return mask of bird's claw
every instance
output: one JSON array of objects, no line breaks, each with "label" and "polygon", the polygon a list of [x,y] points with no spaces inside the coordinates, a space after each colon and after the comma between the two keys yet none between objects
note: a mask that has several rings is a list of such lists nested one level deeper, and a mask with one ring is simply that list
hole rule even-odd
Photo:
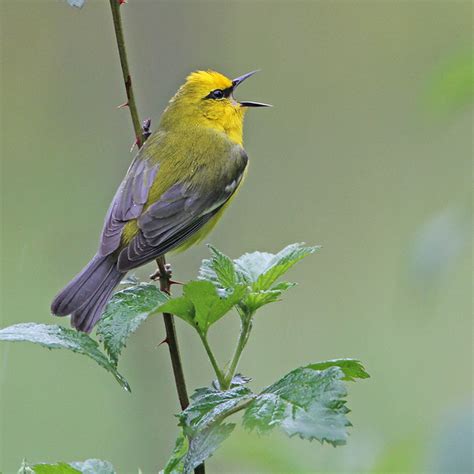
[{"label": "bird's claw", "polygon": [[[132,145],[130,151],[131,152],[133,151],[135,147],[141,143],[141,147],[143,144],[148,138],[152,133],[150,129],[151,127],[151,118],[146,118],[142,123],[142,136],[139,140],[138,136],[135,141]],[[129,106],[128,102],[127,102],[117,107],[121,108]]]},{"label": "bird's claw", "polygon": [[[164,267],[165,268],[165,272],[164,279],[165,277],[168,281],[169,279],[170,284],[175,283],[179,283],[177,282],[171,281],[172,271],[171,265],[167,263]],[[160,280],[162,277],[162,275],[159,268],[151,275],[150,274],[150,279],[154,281]]]}]

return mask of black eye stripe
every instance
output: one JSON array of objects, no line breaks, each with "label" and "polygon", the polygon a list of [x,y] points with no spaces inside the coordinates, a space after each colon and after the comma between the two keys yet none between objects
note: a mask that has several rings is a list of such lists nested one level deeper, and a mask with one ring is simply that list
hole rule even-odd
[{"label": "black eye stripe", "polygon": [[218,100],[224,98],[228,98],[231,94],[233,90],[233,86],[231,86],[225,89],[216,89],[212,91],[205,97],[203,98],[207,99],[211,99]]}]

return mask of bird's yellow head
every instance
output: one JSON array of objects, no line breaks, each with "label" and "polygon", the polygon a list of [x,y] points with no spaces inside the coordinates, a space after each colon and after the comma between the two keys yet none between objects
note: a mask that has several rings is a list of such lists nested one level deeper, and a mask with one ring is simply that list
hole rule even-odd
[{"label": "bird's yellow head", "polygon": [[234,97],[234,92],[238,85],[257,71],[251,72],[232,80],[215,71],[196,71],[190,74],[171,101],[162,118],[161,126],[165,129],[180,127],[205,126],[226,133],[230,139],[238,143],[242,143],[243,118],[248,107],[266,107],[270,105],[264,103],[245,101],[238,102]]}]

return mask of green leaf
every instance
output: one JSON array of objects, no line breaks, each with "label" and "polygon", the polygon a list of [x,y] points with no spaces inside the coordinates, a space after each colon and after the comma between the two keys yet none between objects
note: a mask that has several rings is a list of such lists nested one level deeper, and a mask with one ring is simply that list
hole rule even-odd
[{"label": "green leaf", "polygon": [[342,380],[347,381],[355,381],[355,379],[365,379],[371,377],[366,371],[362,364],[359,360],[346,358],[347,359],[335,359],[317,363],[306,366],[308,368],[315,370],[323,370],[334,366],[338,367],[343,371],[344,375]]},{"label": "green leaf", "polygon": [[194,437],[189,439],[182,433],[178,436],[173,453],[165,467],[159,474],[188,474],[192,473],[194,469],[211,456],[225,439],[230,435],[236,424],[221,424],[215,426],[209,427],[200,432]]},{"label": "green leaf", "polygon": [[200,388],[195,391],[191,398],[191,403],[178,417],[186,435],[194,435],[206,427],[211,425],[226,417],[231,411],[241,403],[250,399],[253,395],[249,388],[244,386],[244,381],[239,379],[233,388],[225,391],[221,391],[211,388]]},{"label": "green leaf", "polygon": [[170,313],[182,319],[190,324],[194,326],[194,322],[195,310],[193,304],[188,298],[184,297],[179,297],[170,299],[164,304],[159,307],[158,311],[166,313]]},{"label": "green leaf", "polygon": [[190,438],[189,443],[188,451],[183,460],[183,474],[190,474],[194,469],[204,461],[209,458],[228,437],[234,429],[235,424],[221,424],[205,428],[194,436]]},{"label": "green leaf", "polygon": [[68,463],[60,462],[52,464],[44,463],[38,463],[34,465],[29,465],[24,460],[17,474],[82,474],[116,474],[113,465],[109,462],[96,459],[90,459],[82,462],[74,462]]},{"label": "green leaf", "polygon": [[221,297],[217,292],[215,287],[212,283],[204,281],[193,281],[184,286],[184,295],[192,302],[195,309],[195,322],[199,329],[204,333],[208,332],[209,327],[225,315],[235,305],[241,300],[247,289],[243,286],[239,286],[234,288],[232,293],[225,297]]},{"label": "green leaf", "polygon": [[243,302],[244,306],[248,312],[253,312],[265,305],[273,302],[278,301],[283,291],[260,291],[258,292],[250,292]]},{"label": "green leaf", "polygon": [[251,381],[251,378],[245,376],[239,373],[236,373],[233,377],[230,384],[230,388],[233,388],[239,386],[244,385]]},{"label": "green leaf", "polygon": [[261,307],[265,305],[279,300],[282,293],[295,285],[289,282],[274,283],[296,263],[306,256],[315,252],[320,247],[304,247],[303,244],[291,244],[275,255],[266,253],[255,252],[254,254],[246,254],[235,262],[240,271],[245,272],[250,282],[251,290],[248,295],[243,301],[242,306],[246,312],[254,312]]},{"label": "green leaf", "polygon": [[296,287],[296,283],[292,282],[282,282],[272,285],[269,291],[278,291],[282,292],[294,287],[295,285]]},{"label": "green leaf", "polygon": [[237,270],[240,273],[247,283],[251,284],[257,281],[258,277],[265,271],[275,254],[257,251],[250,253],[246,253],[233,261]]},{"label": "green leaf", "polygon": [[216,306],[221,304],[221,302],[226,300],[220,298],[214,285],[209,282],[201,281],[192,281],[184,286],[183,290],[184,296],[188,298],[192,303],[195,311],[194,322],[199,329],[205,333],[210,325],[224,315],[233,306],[233,302],[229,305],[224,305],[224,312],[219,309],[221,308],[212,309]]},{"label": "green leaf", "polygon": [[174,450],[164,469],[159,474],[190,474],[198,466],[207,459],[213,455],[223,441],[230,435],[236,424],[218,424],[209,426],[200,431],[194,436],[186,437],[182,431],[176,441]]},{"label": "green leaf", "polygon": [[242,305],[247,312],[254,312],[261,307],[267,304],[274,302],[279,301],[282,293],[292,287],[296,286],[296,283],[286,282],[282,282],[272,286],[270,290],[266,290],[250,291],[245,299],[243,300]]},{"label": "green leaf", "polygon": [[74,468],[69,464],[61,462],[60,463],[50,464],[44,464],[42,463],[31,466],[32,469],[35,474],[79,474],[82,472]]},{"label": "green leaf", "polygon": [[226,314],[235,305],[240,302],[247,290],[245,286],[238,286],[234,288],[230,294],[226,292],[224,296],[220,296],[215,286],[210,281],[192,281],[184,285],[182,297],[171,299],[159,308],[160,311],[164,311],[172,313],[186,321],[192,325],[199,331],[204,334],[208,331],[209,327]]},{"label": "green leaf", "polygon": [[233,261],[214,247],[208,244],[208,246],[212,254],[212,258],[203,260],[199,272],[199,279],[210,281],[222,288],[233,288],[242,283],[241,279],[235,269]]},{"label": "green leaf", "polygon": [[252,392],[244,386],[250,379],[239,374],[234,377],[231,384],[232,389],[221,391],[211,387],[197,389],[192,396],[190,405],[178,416],[182,431],[177,439],[174,451],[164,470],[164,474],[189,473],[197,466],[211,456],[222,442],[229,436],[235,425],[222,423],[224,419],[238,410],[239,405],[249,401],[253,396]]},{"label": "green leaf", "polygon": [[110,462],[97,459],[90,459],[80,462],[71,462],[70,465],[81,472],[83,474],[116,474],[115,468]]},{"label": "green leaf", "polygon": [[269,290],[274,282],[290,269],[294,265],[306,256],[311,254],[320,248],[319,246],[306,247],[301,243],[296,243],[287,246],[277,254],[272,257],[263,268],[255,283],[252,288],[256,291],[261,290]]},{"label": "green leaf", "polygon": [[174,450],[164,469],[159,473],[168,474],[174,474],[183,473],[184,469],[184,459],[188,451],[189,447],[189,443],[187,438],[182,431],[176,441]]},{"label": "green leaf", "polygon": [[237,259],[232,260],[214,247],[209,245],[212,255],[210,259],[203,259],[199,272],[199,279],[209,281],[213,283],[220,288],[229,288],[237,284],[245,283],[249,285],[255,283],[261,274],[268,268],[275,256],[274,254],[256,251],[252,253],[246,253]]},{"label": "green leaf", "polygon": [[260,433],[265,433],[279,425],[289,436],[298,435],[302,438],[310,440],[317,439],[322,443],[327,442],[335,446],[345,444],[348,435],[347,428],[351,426],[346,416],[349,411],[345,405],[347,392],[343,380],[350,380],[369,377],[359,361],[345,359],[314,364],[294,370],[266,389],[249,405],[244,414],[243,423],[247,429],[255,429]]},{"label": "green leaf", "polygon": [[130,392],[130,388],[127,382],[117,370],[115,366],[99,348],[98,343],[87,334],[56,325],[52,325],[29,323],[21,323],[0,330],[0,340],[16,342],[19,341],[25,341],[39,344],[50,349],[67,349],[88,356],[105,369],[113,374],[116,379],[123,388]]},{"label": "green leaf", "polygon": [[249,290],[247,295],[239,305],[246,313],[252,313],[262,306],[278,300],[283,292],[295,285],[289,282],[274,283],[295,264],[306,256],[315,252],[320,247],[306,247],[299,242],[286,247],[277,254],[261,252],[247,253],[233,261],[215,248],[210,246],[212,257],[203,261],[199,273],[199,279],[213,283],[219,289],[234,288],[245,284]]},{"label": "green leaf", "polygon": [[246,281],[252,284],[252,289],[256,291],[270,289],[273,283],[299,261],[306,256],[313,253],[321,247],[318,246],[306,247],[301,243],[296,243],[287,246],[277,254],[257,252],[249,253],[245,254],[234,261],[237,271],[244,275]]},{"label": "green leaf", "polygon": [[145,283],[124,289],[115,293],[107,305],[103,315],[97,326],[97,332],[104,344],[105,349],[109,355],[113,363],[117,365],[119,356],[122,350],[126,345],[127,340],[130,335],[135,332],[142,322],[150,315],[156,312],[159,306],[168,301],[168,296],[152,284]]}]

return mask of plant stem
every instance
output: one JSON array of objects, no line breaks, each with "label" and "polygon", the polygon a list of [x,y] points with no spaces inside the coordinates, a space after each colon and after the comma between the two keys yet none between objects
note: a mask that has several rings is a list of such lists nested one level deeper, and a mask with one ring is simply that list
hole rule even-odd
[{"label": "plant stem", "polygon": [[[166,341],[168,344],[172,365],[178,396],[182,410],[183,410],[189,405],[189,401],[179,349],[174,321],[174,317],[168,313],[163,313],[163,317],[166,331]],[[160,274],[160,290],[170,295],[170,287],[171,289],[169,270],[167,270],[165,256],[163,255],[156,259]]]},{"label": "plant stem", "polygon": [[241,317],[241,329],[239,337],[236,348],[234,354],[232,358],[224,380],[224,386],[220,387],[224,390],[228,388],[231,382],[234,375],[243,350],[248,340],[252,327],[252,314],[242,314]]},{"label": "plant stem", "polygon": [[[186,409],[189,404],[189,401],[180,354],[176,330],[173,315],[167,313],[163,313],[163,317],[166,333],[166,337],[165,341],[167,342],[170,354],[175,382],[176,387],[180,404],[182,410]],[[160,274],[160,290],[170,295],[170,273],[166,266],[165,256],[164,255],[157,258],[156,260]],[[203,462],[193,470],[195,474],[205,474],[205,464]]]},{"label": "plant stem", "polygon": [[[127,97],[127,106],[129,107],[138,148],[142,146],[147,137],[146,132],[142,129],[136,104],[128,62],[123,31],[121,16],[120,4],[119,0],[110,0],[110,3],[116,39]],[[163,315],[166,333],[166,340],[168,344],[176,386],[181,407],[183,410],[189,405],[189,401],[185,381],[180,355],[176,331],[174,323],[174,319],[171,314],[165,313]],[[161,276],[160,281],[160,289],[165,292],[170,293],[170,281],[169,274],[166,270],[166,264],[165,257],[163,254],[157,261]],[[205,465],[203,463],[194,469],[194,474],[205,474]]]},{"label": "plant stem", "polygon": [[207,340],[207,336],[198,331],[200,337],[214,370],[221,388],[222,390],[225,385],[225,378],[223,373],[219,366],[210,346]]},{"label": "plant stem", "polygon": [[[129,68],[122,25],[120,5],[118,0],[110,0],[114,26],[117,43],[129,107],[138,147],[142,146],[144,138],[141,126],[133,90]],[[166,313],[163,314],[166,331],[166,340],[169,347],[173,370],[181,408],[184,410],[189,404],[185,381],[180,357],[173,315]],[[170,280],[166,265],[165,256],[156,259],[160,273],[160,289],[169,294],[170,292]]]},{"label": "plant stem", "polygon": [[116,39],[126,92],[127,98],[127,102],[126,104],[129,108],[138,147],[139,148],[143,145],[144,139],[133,90],[131,75],[129,69],[122,24],[119,0],[110,0],[110,4],[112,13]]}]

